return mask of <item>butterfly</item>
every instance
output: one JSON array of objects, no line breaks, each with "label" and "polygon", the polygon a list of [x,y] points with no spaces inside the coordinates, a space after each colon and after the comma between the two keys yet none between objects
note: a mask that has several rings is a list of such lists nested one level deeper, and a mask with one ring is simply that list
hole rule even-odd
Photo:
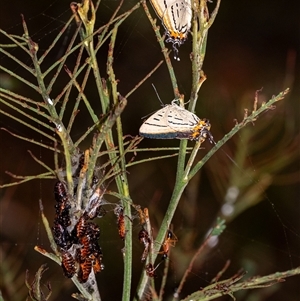
[{"label": "butterfly", "polygon": [[178,61],[180,60],[178,54],[178,47],[183,44],[187,37],[189,31],[191,27],[192,13],[192,0],[150,0],[150,1],[156,13],[161,20],[166,31],[167,36],[166,42],[171,42],[173,47],[174,53],[174,58]]},{"label": "butterfly", "polygon": [[150,116],[142,125],[139,130],[139,134],[144,137],[148,138],[157,139],[182,139],[197,140],[201,139],[204,141],[208,137],[213,137],[209,131],[211,126],[209,120],[205,119],[201,119],[196,115],[185,109],[176,104],[177,100],[175,98],[170,105],[167,105]]}]

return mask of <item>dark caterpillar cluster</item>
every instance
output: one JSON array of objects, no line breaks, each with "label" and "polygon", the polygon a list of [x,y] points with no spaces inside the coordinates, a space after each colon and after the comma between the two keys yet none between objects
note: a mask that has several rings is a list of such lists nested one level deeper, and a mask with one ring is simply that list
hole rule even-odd
[{"label": "dark caterpillar cluster", "polygon": [[[108,203],[103,199],[104,192],[100,187],[98,178],[94,175],[91,182],[88,186],[86,177],[88,165],[88,152],[86,151],[84,155],[77,157],[77,161],[72,171],[73,184],[74,189],[68,189],[64,181],[58,181],[55,185],[54,190],[54,194],[56,202],[55,209],[56,213],[52,230],[54,238],[62,257],[62,267],[65,277],[72,278],[75,274],[81,283],[86,283],[90,277],[91,273],[96,274],[104,269],[102,262],[103,256],[101,248],[99,245],[100,231],[99,226],[91,221],[95,218],[104,216],[106,212],[102,206]],[[146,263],[145,269],[146,273],[149,277],[155,277],[157,267],[169,256],[170,247],[174,247],[177,241],[176,236],[170,231],[167,232],[160,254],[162,254],[162,261],[155,266],[148,259],[149,252],[151,251],[153,240],[152,233],[145,228],[150,228],[146,221],[149,219],[148,208],[141,209],[140,206],[133,205],[138,214],[141,229],[138,235],[139,242],[145,247],[141,257],[141,261]],[[116,204],[114,212],[117,218],[117,222],[118,234],[124,242],[126,238],[126,217],[132,222],[134,221],[125,214],[123,204]],[[65,173],[59,177],[65,178]],[[127,249],[122,249],[123,254]]]},{"label": "dark caterpillar cluster", "polygon": [[70,226],[71,222],[69,213],[71,206],[69,202],[65,186],[62,182],[58,181],[55,185],[54,192],[56,203],[55,207],[56,213],[54,222],[53,231],[54,239],[56,243],[61,249],[66,250],[70,248],[76,241],[75,237],[68,232],[67,228]]},{"label": "dark caterpillar cluster", "polygon": [[[100,229],[94,222],[88,221],[99,215],[101,211],[100,198],[99,192],[94,192],[90,198],[88,206],[78,221],[73,217],[73,223],[71,217],[72,204],[70,199],[75,198],[76,194],[78,179],[81,168],[83,168],[83,155],[79,160],[79,164],[73,176],[75,186],[74,195],[69,197],[65,184],[59,180],[55,185],[54,190],[54,194],[56,202],[55,209],[56,213],[52,230],[55,241],[60,250],[62,258],[62,268],[65,276],[70,278],[77,274],[79,281],[83,283],[87,281],[92,270],[96,273],[100,272],[104,267],[102,260],[103,254],[98,242],[100,235]],[[92,187],[97,182],[97,178],[93,177]]]},{"label": "dark caterpillar cluster", "polygon": [[97,273],[104,269],[104,265],[102,263],[102,251],[98,243],[100,235],[100,228],[95,224],[91,222],[87,222],[88,216],[87,214],[84,214],[79,220],[76,226],[76,234],[82,247],[77,250],[76,258],[79,264],[78,278],[80,282],[86,282],[91,271],[93,269],[94,273]]}]

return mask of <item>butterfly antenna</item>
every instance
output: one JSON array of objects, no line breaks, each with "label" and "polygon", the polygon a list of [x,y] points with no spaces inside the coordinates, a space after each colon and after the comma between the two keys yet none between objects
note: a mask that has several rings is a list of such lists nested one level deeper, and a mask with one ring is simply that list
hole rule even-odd
[{"label": "butterfly antenna", "polygon": [[[234,165],[240,169],[240,167],[236,161],[230,156],[221,148],[221,150],[226,156]],[[209,130],[207,133],[208,134],[208,138],[210,143],[216,145],[216,143],[213,138],[212,134],[211,134]]]},{"label": "butterfly antenna", "polygon": [[162,107],[164,107],[165,106],[161,99],[160,98],[159,94],[158,93],[156,88],[152,82],[152,86],[160,102]]}]

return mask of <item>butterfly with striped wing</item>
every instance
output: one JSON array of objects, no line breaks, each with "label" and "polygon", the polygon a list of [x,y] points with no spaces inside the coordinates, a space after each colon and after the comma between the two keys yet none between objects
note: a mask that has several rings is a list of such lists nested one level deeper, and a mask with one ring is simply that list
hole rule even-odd
[{"label": "butterfly with striped wing", "polygon": [[173,47],[174,53],[174,60],[180,61],[178,54],[178,47],[182,45],[186,39],[189,31],[191,27],[192,13],[192,0],[150,0],[150,4],[151,3],[156,13],[161,20],[164,27],[166,31],[167,37],[166,42],[171,42]]},{"label": "butterfly with striped wing", "polygon": [[147,138],[158,139],[182,139],[197,140],[201,139],[204,141],[207,137],[211,138],[210,128],[211,126],[209,120],[205,119],[201,119],[196,115],[185,109],[176,104],[177,100],[175,98],[170,105],[167,105],[150,116],[142,125],[139,130],[140,135]]}]

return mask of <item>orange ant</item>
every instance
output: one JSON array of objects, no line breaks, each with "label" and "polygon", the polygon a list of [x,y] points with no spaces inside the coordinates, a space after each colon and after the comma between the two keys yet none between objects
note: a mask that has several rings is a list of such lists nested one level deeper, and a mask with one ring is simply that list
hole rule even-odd
[{"label": "orange ant", "polygon": [[171,230],[168,230],[166,236],[166,237],[162,245],[162,249],[164,249],[158,254],[162,254],[162,258],[163,260],[167,258],[170,250],[170,247],[175,247],[176,242],[178,241],[177,237],[173,234]]},{"label": "orange ant", "polygon": [[124,210],[122,206],[118,205],[114,210],[115,215],[117,216],[118,220],[117,225],[118,223],[118,229],[119,235],[123,241],[125,238],[126,233],[125,224],[125,217],[123,213]]},{"label": "orange ant", "polygon": [[[178,241],[177,237],[173,234],[171,230],[168,230],[163,244],[162,247],[163,250],[158,254],[163,254],[162,259],[157,265],[154,269],[154,267],[152,263],[148,263],[145,267],[146,272],[147,276],[152,277],[152,278],[157,276],[156,275],[155,271],[159,266],[168,256],[170,249],[170,247],[175,247],[176,242]],[[144,240],[148,237],[149,241],[150,240],[149,237],[150,236],[145,236],[145,232],[148,235],[148,233],[143,229],[142,229],[139,234],[139,240],[145,244]]]}]

